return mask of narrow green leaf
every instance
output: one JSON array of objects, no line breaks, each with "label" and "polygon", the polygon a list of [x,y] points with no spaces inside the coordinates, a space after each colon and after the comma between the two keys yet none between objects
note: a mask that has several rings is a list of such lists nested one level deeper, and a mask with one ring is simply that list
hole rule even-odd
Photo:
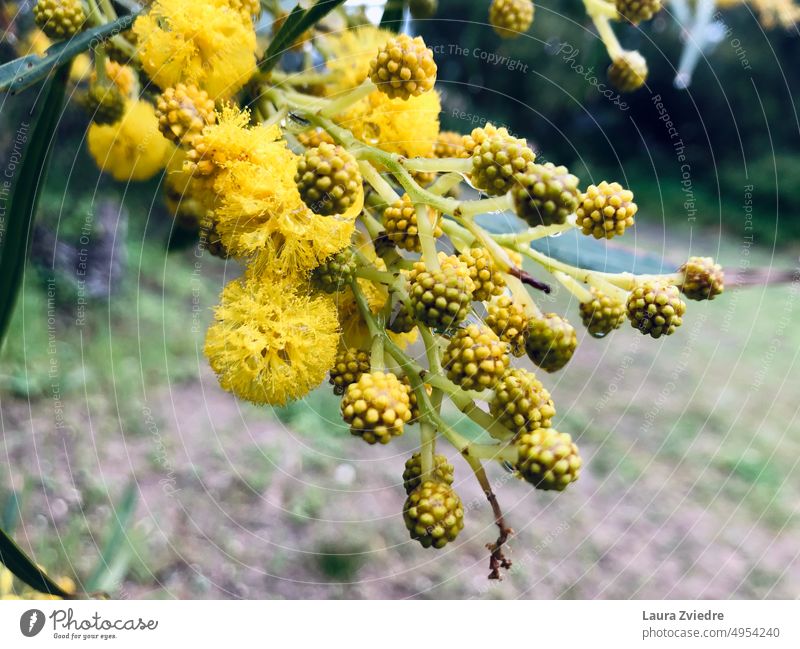
[{"label": "narrow green leaf", "polygon": [[41,189],[46,175],[53,136],[61,114],[70,65],[69,63],[56,70],[55,74],[45,83],[32,110],[33,116],[28,127],[28,144],[15,170],[15,177],[11,180],[3,179],[0,183],[0,189],[6,202],[6,234],[0,250],[0,346],[4,340],[12,314],[17,295],[21,285],[31,229]]},{"label": "narrow green leaf", "polygon": [[674,272],[678,267],[670,260],[641,249],[633,248],[621,242],[600,240],[588,237],[576,230],[572,230],[560,236],[537,240],[532,243],[533,248],[565,263],[589,270],[614,273],[628,272],[636,274],[654,274]]},{"label": "narrow green leaf", "polygon": [[[676,267],[672,261],[644,250],[633,248],[617,240],[610,241],[598,240],[584,235],[577,230],[571,230],[558,236],[536,240],[530,245],[535,249],[559,261],[585,269],[616,273],[625,272],[640,274],[654,274],[674,271]],[[506,213],[479,216],[477,221],[483,228],[492,233],[503,234],[519,230],[523,226],[514,214]]]},{"label": "narrow green leaf", "polygon": [[129,537],[129,529],[132,523],[137,503],[137,491],[135,483],[131,483],[126,489],[110,523],[106,541],[100,558],[92,574],[86,584],[86,589],[89,593],[99,591],[107,592],[114,589],[126,575],[133,553]]},{"label": "narrow green leaf", "polygon": [[55,68],[67,63],[77,55],[95,45],[117,34],[130,28],[139,12],[121,17],[110,23],[87,30],[68,40],[56,43],[47,50],[44,56],[34,55],[28,55],[0,65],[0,92],[8,90],[11,94],[15,94],[44,79]]},{"label": "narrow green leaf", "polygon": [[403,25],[405,5],[405,0],[387,0],[382,18],[380,24],[381,28],[396,32],[399,32]]},{"label": "narrow green leaf", "polygon": [[283,54],[302,34],[321,20],[328,14],[344,2],[346,0],[316,0],[318,1],[307,10],[302,9],[299,5],[295,6],[278,31],[274,36],[263,57],[258,66],[262,72],[268,72],[275,67]]},{"label": "narrow green leaf", "polygon": [[58,596],[64,599],[75,599],[74,595],[63,590],[40,569],[19,547],[4,530],[0,528],[0,561],[19,579],[29,586],[40,592]]}]

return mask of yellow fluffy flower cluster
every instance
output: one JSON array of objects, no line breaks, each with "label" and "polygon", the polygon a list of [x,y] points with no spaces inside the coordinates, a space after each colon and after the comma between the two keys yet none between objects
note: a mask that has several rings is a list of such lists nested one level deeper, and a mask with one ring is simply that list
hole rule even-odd
[{"label": "yellow fluffy flower cluster", "polygon": [[313,296],[301,291],[293,279],[274,275],[267,277],[250,273],[245,278],[231,282],[224,289],[215,312],[215,321],[207,332],[205,351],[222,387],[242,398],[258,404],[280,405],[303,396],[323,381],[327,372],[334,363],[338,340],[338,325],[336,308],[332,298],[323,294]]},{"label": "yellow fluffy flower cluster", "polygon": [[[437,92],[428,92],[406,100],[389,98],[385,93],[376,90],[337,117],[336,121],[360,140],[389,152],[411,157],[430,157],[439,132],[440,98]],[[326,64],[331,72],[331,80],[326,89],[328,95],[335,95],[358,86],[369,76],[370,64],[376,53],[394,35],[390,32],[370,26],[363,26],[352,30],[348,30],[330,37],[326,41],[333,56]]]},{"label": "yellow fluffy flower cluster", "polygon": [[440,129],[441,102],[438,92],[432,91],[404,100],[399,98],[391,99],[383,92],[376,90],[336,118],[337,123],[351,131],[356,138],[366,143],[389,152],[409,157],[431,157]]},{"label": "yellow fluffy flower cluster", "polygon": [[349,245],[355,230],[355,221],[363,206],[363,189],[347,213],[330,216],[315,215],[302,200],[294,179],[299,157],[288,148],[278,125],[251,125],[248,111],[228,105],[219,113],[216,123],[206,126],[189,153],[187,166],[213,187],[210,209],[213,226],[227,254],[248,263],[246,279],[226,285],[216,312],[216,323],[208,330],[205,351],[222,387],[254,403],[284,404],[288,400],[302,397],[323,380],[334,359],[339,338],[339,318],[333,297],[309,294],[307,273]]},{"label": "yellow fluffy flower cluster", "polygon": [[231,256],[253,261],[255,267],[275,273],[299,276],[309,271],[348,245],[355,228],[355,221],[363,205],[363,191],[346,214],[328,216],[316,215],[303,202],[294,180],[298,157],[285,144],[279,126],[250,126],[248,113],[228,106],[220,115],[217,124],[207,126],[195,145],[195,157],[206,173],[212,175],[216,202],[213,208],[215,227],[227,251]]},{"label": "yellow fluffy flower cluster", "polygon": [[89,129],[87,138],[89,151],[99,168],[108,173],[117,181],[141,181],[149,179],[163,168],[175,149],[160,133],[153,106],[145,101],[128,102],[126,113],[119,122],[111,125],[92,124]]},{"label": "yellow fluffy flower cluster", "polygon": [[335,95],[358,86],[369,76],[370,64],[376,53],[395,34],[369,25],[364,25],[351,30],[336,33],[324,40],[332,56],[326,65],[331,74],[330,79],[326,85],[326,91],[328,95]]},{"label": "yellow fluffy flower cluster", "polygon": [[145,72],[160,88],[165,89],[180,82],[192,83],[205,90],[213,98],[230,97],[245,85],[256,69],[256,37],[251,19],[232,6],[228,0],[155,0],[148,13],[137,18],[133,29],[139,45],[139,59]]}]

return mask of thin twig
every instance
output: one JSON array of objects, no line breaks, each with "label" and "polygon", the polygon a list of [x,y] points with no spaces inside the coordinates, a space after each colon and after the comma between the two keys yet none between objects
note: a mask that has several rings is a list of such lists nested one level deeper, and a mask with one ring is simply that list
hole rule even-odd
[{"label": "thin twig", "polygon": [[502,510],[489,482],[483,467],[479,460],[465,454],[466,460],[470,465],[492,508],[496,524],[499,530],[499,535],[495,543],[489,543],[485,546],[491,551],[489,563],[490,569],[489,580],[502,580],[500,569],[509,570],[512,566],[512,561],[503,554],[503,546],[513,534],[513,530],[506,525]]},{"label": "thin twig", "polygon": [[547,294],[551,293],[551,288],[548,284],[535,279],[530,273],[516,266],[510,266],[508,273],[511,275],[519,279],[522,283],[542,291]]}]

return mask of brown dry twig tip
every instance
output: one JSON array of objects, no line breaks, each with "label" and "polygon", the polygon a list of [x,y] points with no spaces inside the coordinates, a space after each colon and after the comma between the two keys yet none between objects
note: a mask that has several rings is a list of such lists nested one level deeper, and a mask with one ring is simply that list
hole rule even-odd
[{"label": "brown dry twig tip", "polygon": [[510,275],[519,279],[522,283],[530,286],[547,294],[551,293],[551,288],[548,284],[535,279],[531,274],[524,270],[515,266],[511,266],[508,272]]},{"label": "brown dry twig tip", "polygon": [[499,533],[497,540],[493,543],[485,544],[491,553],[489,562],[490,572],[487,579],[502,581],[500,569],[510,570],[513,562],[504,555],[503,547],[514,533],[512,529],[506,525],[503,513],[482,466],[479,461],[464,454],[487,498],[491,506]]}]

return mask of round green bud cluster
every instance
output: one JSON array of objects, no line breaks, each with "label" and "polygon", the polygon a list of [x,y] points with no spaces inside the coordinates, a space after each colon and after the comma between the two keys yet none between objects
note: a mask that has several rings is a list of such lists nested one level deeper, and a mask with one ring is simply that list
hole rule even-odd
[{"label": "round green bud cluster", "polygon": [[409,9],[413,18],[418,19],[425,19],[430,18],[435,15],[438,8],[438,0],[409,0]]},{"label": "round green bud cluster", "polygon": [[[384,211],[383,218],[386,235],[396,246],[411,252],[421,252],[421,246],[419,234],[417,209],[407,194],[398,201],[387,207]],[[427,213],[431,223],[431,229],[435,238],[442,237],[442,231],[439,225],[437,214],[427,206],[423,206],[423,210]]]},{"label": "round green bud cluster", "polygon": [[432,547],[440,549],[457,538],[464,525],[464,512],[461,500],[455,491],[448,484],[427,479],[409,494],[403,509],[404,522],[413,539],[418,541],[425,548]]},{"label": "round green bud cluster", "polygon": [[644,334],[658,339],[661,335],[671,335],[682,323],[682,318],[686,309],[686,305],[681,298],[679,289],[675,286],[661,282],[646,282],[633,289],[628,298],[626,308],[628,318],[632,326]]},{"label": "round green bud cluster", "polygon": [[452,336],[443,356],[442,363],[449,379],[464,389],[481,391],[487,388],[492,388],[508,369],[510,362],[507,343],[502,342],[488,327],[472,324],[460,329]]},{"label": "round green bud cluster", "polygon": [[608,78],[611,84],[621,92],[626,93],[630,93],[634,92],[643,86],[647,79],[648,73],[648,68],[645,58],[637,51],[623,51],[613,59],[607,71]]},{"label": "round green bud cluster", "polygon": [[412,38],[405,34],[400,34],[387,42],[370,64],[370,79],[380,90],[391,98],[400,98],[406,101],[413,96],[418,96],[432,89],[436,81],[437,67],[433,57],[433,53],[419,36]]},{"label": "round green bud cluster", "polygon": [[354,157],[342,147],[323,142],[317,147],[307,149],[298,161],[295,179],[300,194],[304,202],[314,213],[326,216],[345,213],[356,201],[361,189],[362,180],[358,165]]},{"label": "round green bud cluster", "polygon": [[535,159],[535,154],[527,145],[526,140],[513,137],[504,129],[499,129],[497,133],[490,136],[474,148],[472,155],[472,164],[471,181],[474,187],[484,191],[489,195],[500,196],[505,194],[516,185],[515,175],[526,171]]},{"label": "round green bud cluster", "polygon": [[530,319],[527,335],[526,351],[530,359],[539,367],[548,372],[554,372],[563,368],[572,357],[577,346],[577,336],[574,327],[564,318],[554,313],[548,313],[539,318]]},{"label": "round green bud cluster", "polygon": [[521,368],[513,368],[508,370],[496,385],[493,398],[490,402],[490,413],[500,423],[517,435],[529,430],[549,427],[555,414],[555,409],[549,393],[532,372]]},{"label": "round green bud cluster", "polygon": [[355,278],[355,272],[357,265],[355,257],[350,251],[346,250],[335,254],[325,262],[313,270],[311,274],[311,282],[317,288],[327,293],[332,294],[347,288]]},{"label": "round green bud cluster", "polygon": [[314,148],[319,146],[320,144],[325,143],[333,145],[335,142],[328,132],[320,128],[315,128],[300,133],[296,136],[301,145],[306,148]]},{"label": "round green bud cluster", "polygon": [[83,99],[83,105],[90,115],[93,122],[100,125],[114,124],[122,118],[125,112],[127,103],[125,98],[115,85],[105,86],[96,83],[90,85]]},{"label": "round green bud cluster", "polygon": [[437,158],[467,158],[471,155],[466,149],[463,136],[459,133],[452,131],[441,131],[437,137],[434,147],[434,156]]},{"label": "round green bud cluster", "polygon": [[416,327],[416,323],[413,315],[404,304],[400,304],[399,308],[389,322],[387,329],[393,333],[399,334],[403,334],[411,332]]},{"label": "round green bud cluster", "polygon": [[594,287],[590,287],[591,299],[580,303],[579,308],[583,324],[591,335],[598,338],[603,337],[621,326],[625,319],[626,310],[624,304]]},{"label": "round green bud cluster", "polygon": [[370,372],[370,355],[369,351],[355,348],[346,348],[339,351],[336,356],[334,364],[330,371],[330,384],[334,386],[334,393],[338,395],[343,395],[348,386],[359,381],[362,375]]},{"label": "round green bud cluster", "polygon": [[534,3],[530,0],[492,0],[489,11],[489,21],[498,35],[502,38],[509,39],[516,38],[529,29],[534,19]]},{"label": "round green bud cluster", "polygon": [[507,296],[501,296],[490,303],[487,308],[487,315],[484,321],[487,326],[503,341],[509,344],[510,351],[514,357],[522,357],[525,353],[525,345],[529,321],[529,317],[522,306]]},{"label": "round green bud cluster", "polygon": [[445,456],[438,454],[434,455],[434,461],[433,478],[429,475],[422,476],[422,462],[420,453],[415,453],[406,462],[403,474],[404,488],[407,495],[419,487],[424,480],[431,480],[448,485],[452,485],[454,478],[454,467],[450,464]]},{"label": "round green bud cluster", "polygon": [[410,403],[407,389],[393,373],[375,372],[362,374],[358,381],[348,386],[341,404],[341,411],[344,421],[350,426],[351,434],[360,437],[369,444],[381,443],[386,445],[392,438],[403,434],[405,424],[411,419]]},{"label": "round green bud cluster", "polygon": [[678,272],[684,276],[681,285],[681,290],[688,299],[701,301],[706,300],[712,300],[724,291],[724,274],[721,266],[710,257],[691,257],[686,263],[681,266]]},{"label": "round green bud cluster", "polygon": [[86,15],[81,0],[38,0],[33,9],[35,23],[48,37],[58,40],[62,40],[70,38],[82,30],[86,21]]},{"label": "round green bud cluster", "polygon": [[632,227],[634,223],[634,217],[638,210],[637,204],[633,202],[633,194],[630,190],[624,189],[618,182],[610,183],[603,181],[598,185],[590,185],[582,196],[580,203],[576,211],[577,223],[582,229],[583,234],[592,236],[597,239],[605,238],[609,239],[623,234],[626,228]]},{"label": "round green bud cluster", "polygon": [[458,258],[467,266],[470,277],[474,283],[473,300],[478,301],[486,301],[502,293],[506,283],[502,274],[495,265],[488,251],[484,248],[474,248],[465,250]]},{"label": "round green bud cluster", "polygon": [[[414,424],[418,422],[421,416],[421,412],[417,395],[410,383],[407,376],[403,376],[400,381],[406,389],[409,396],[409,405],[411,412],[411,417],[407,424]],[[425,389],[429,397],[432,392],[431,386],[425,385]]]},{"label": "round green bud cluster", "polygon": [[657,13],[661,10],[662,6],[661,0],[615,0],[616,8],[620,16],[634,24],[650,20]]},{"label": "round green bud cluster", "polygon": [[576,445],[569,434],[559,432],[551,428],[539,428],[519,435],[515,442],[518,453],[516,468],[520,475],[538,489],[562,491],[572,482],[578,479],[582,462]]},{"label": "round green bud cluster", "polygon": [[[132,55],[129,51],[116,43],[114,37],[105,41],[106,54],[111,61],[121,64],[127,64],[131,63]],[[115,35],[120,39],[125,41],[132,46],[134,53],[137,49],[137,38],[132,29],[128,29]]]},{"label": "round green bud cluster", "polygon": [[187,85],[180,83],[173,87],[168,88],[156,98],[156,113],[159,123],[159,129],[164,136],[180,146],[183,142],[190,146],[193,139],[199,136],[205,127],[216,122],[215,103],[205,91],[193,85]]},{"label": "round green bud cluster", "polygon": [[445,331],[454,327],[466,318],[472,300],[472,283],[468,274],[452,264],[442,264],[439,271],[428,271],[422,266],[411,271],[408,278],[408,288],[413,318],[434,329]]},{"label": "round green bud cluster", "polygon": [[569,173],[566,167],[549,163],[530,165],[526,171],[516,176],[517,184],[511,189],[517,215],[532,226],[560,224],[565,223],[568,216],[576,210],[581,196],[578,186],[579,181],[577,177]]}]

